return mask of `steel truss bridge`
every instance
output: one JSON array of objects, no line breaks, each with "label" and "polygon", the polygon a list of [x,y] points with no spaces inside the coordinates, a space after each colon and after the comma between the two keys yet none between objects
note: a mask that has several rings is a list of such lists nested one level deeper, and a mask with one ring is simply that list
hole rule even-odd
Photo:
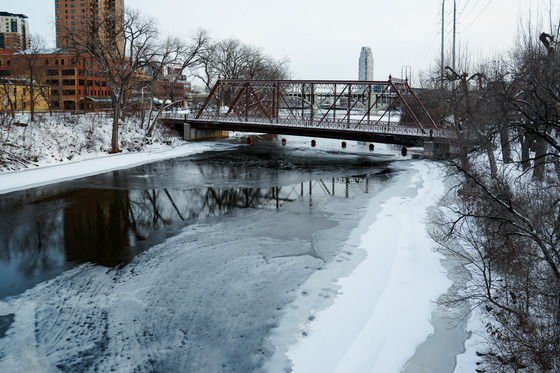
[{"label": "steel truss bridge", "polygon": [[422,146],[425,141],[440,142],[447,142],[454,136],[451,131],[438,127],[406,80],[394,79],[390,77],[388,81],[322,81],[300,80],[218,80],[196,113],[184,115],[169,114],[163,119],[169,123],[185,123],[196,129],[211,130],[222,130],[280,134],[341,139],[396,144],[407,146]]}]

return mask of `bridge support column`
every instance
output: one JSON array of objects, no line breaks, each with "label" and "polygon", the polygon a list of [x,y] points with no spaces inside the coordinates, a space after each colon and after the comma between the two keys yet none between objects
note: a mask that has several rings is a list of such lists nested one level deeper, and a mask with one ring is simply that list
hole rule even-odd
[{"label": "bridge support column", "polygon": [[423,148],[423,154],[424,158],[434,159],[434,143],[431,141],[424,141]]},{"label": "bridge support column", "polygon": [[185,123],[184,126],[184,140],[186,140],[188,141],[192,139],[191,129],[191,125],[187,123]]},{"label": "bridge support column", "polygon": [[445,159],[449,157],[451,153],[450,145],[446,143],[441,143],[437,142],[435,143],[431,141],[424,141],[423,146],[424,150],[423,154],[424,158],[433,159]]}]

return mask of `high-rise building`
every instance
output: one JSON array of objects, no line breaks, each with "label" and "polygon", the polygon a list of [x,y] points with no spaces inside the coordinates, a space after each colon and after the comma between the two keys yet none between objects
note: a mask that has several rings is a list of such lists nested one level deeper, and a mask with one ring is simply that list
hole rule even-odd
[{"label": "high-rise building", "polygon": [[359,73],[358,80],[363,81],[373,81],[373,76],[374,62],[371,47],[362,47],[359,59]]},{"label": "high-rise building", "polygon": [[29,28],[27,20],[28,17],[22,14],[14,14],[6,12],[0,12],[0,53],[10,53],[28,49],[29,47]]},{"label": "high-rise building", "polygon": [[[68,49],[71,44],[69,34],[73,34],[83,40],[90,37],[102,41],[109,37],[122,38],[122,35],[117,35],[118,24],[124,19],[124,0],[54,0],[55,6],[56,34],[56,42],[57,48]],[[107,21],[114,22],[113,29],[115,33],[107,27],[97,27],[102,20]],[[122,46],[123,42],[117,39],[118,45]],[[95,31],[98,35],[89,35]],[[98,34],[103,31],[102,35]]]}]

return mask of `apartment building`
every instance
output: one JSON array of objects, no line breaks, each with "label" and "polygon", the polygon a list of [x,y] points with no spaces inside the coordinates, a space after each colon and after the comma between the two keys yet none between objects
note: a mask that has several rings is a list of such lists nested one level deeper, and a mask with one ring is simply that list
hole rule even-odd
[{"label": "apartment building", "polygon": [[29,32],[28,17],[22,14],[14,14],[6,12],[0,12],[0,54],[9,54],[29,48]]},{"label": "apartment building", "polygon": [[[117,32],[119,23],[124,19],[124,0],[54,0],[55,10],[56,36],[56,42],[57,48],[64,49],[69,49],[71,46],[71,34],[75,35],[79,38],[93,38],[97,40],[104,40],[108,37],[115,38],[123,38]],[[102,20],[113,23],[112,30],[111,27],[97,27]],[[124,46],[124,40],[117,40],[119,46]],[[92,30],[97,30],[97,35],[90,35]]]}]

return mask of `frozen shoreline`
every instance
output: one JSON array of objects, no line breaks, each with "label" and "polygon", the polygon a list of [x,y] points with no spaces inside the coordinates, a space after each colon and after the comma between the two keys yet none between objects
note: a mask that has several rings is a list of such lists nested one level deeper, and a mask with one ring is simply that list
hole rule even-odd
[{"label": "frozen shoreline", "polygon": [[[444,185],[439,181],[437,168],[421,162],[415,162],[395,183],[370,201],[367,215],[356,230],[359,242],[356,249],[366,251],[366,256],[349,276],[339,279],[336,283],[339,289],[335,301],[324,310],[315,310],[313,301],[308,294],[315,292],[314,283],[320,283],[330,276],[329,267],[337,267],[336,263],[314,274],[302,287],[312,289],[296,299],[290,310],[280,322],[280,328],[272,337],[272,343],[281,347],[277,354],[282,355],[281,348],[286,348],[286,354],[293,363],[293,372],[399,372],[414,354],[417,348],[434,330],[430,320],[438,297],[452,285],[445,272],[441,262],[443,258],[432,250],[430,240],[425,229],[428,211],[444,191]],[[278,371],[274,366],[276,356],[268,371]],[[285,329],[281,328],[284,320]]]},{"label": "frozen shoreline", "polygon": [[[104,154],[98,157],[53,165],[42,166],[18,171],[0,173],[0,194],[3,194],[19,190],[41,186],[53,183],[66,181],[89,176],[105,172],[132,167],[153,162],[185,156],[210,150],[212,146],[218,144],[214,142],[205,142],[204,144],[200,143],[190,143],[181,145],[171,148],[163,146],[152,147],[149,151],[112,154]],[[226,144],[222,143],[219,145],[223,146]]]}]

